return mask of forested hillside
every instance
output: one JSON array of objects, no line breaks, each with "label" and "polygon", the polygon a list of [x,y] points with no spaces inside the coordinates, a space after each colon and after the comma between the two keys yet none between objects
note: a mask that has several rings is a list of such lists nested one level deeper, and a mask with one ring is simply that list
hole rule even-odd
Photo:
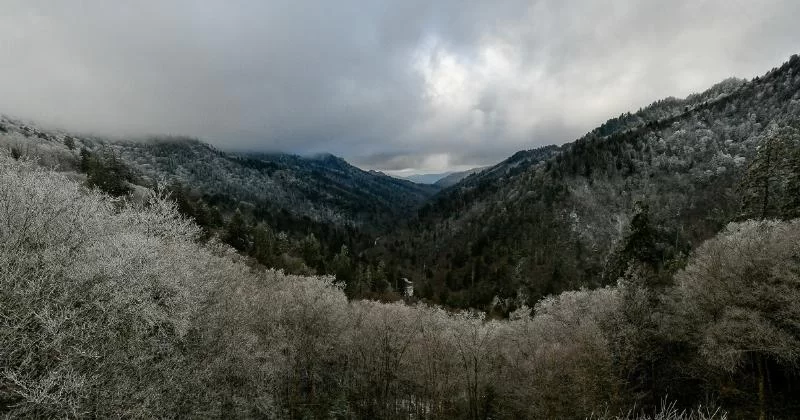
[{"label": "forested hillside", "polygon": [[[506,314],[515,307],[564,290],[610,284],[626,273],[631,258],[647,261],[655,276],[668,278],[683,265],[692,248],[720,230],[726,223],[751,216],[790,217],[796,204],[798,105],[798,59],[795,55],[789,62],[752,81],[731,79],[685,99],[667,98],[633,113],[620,114],[573,143],[518,152],[501,163],[474,173],[436,195],[437,187],[414,184],[378,173],[362,171],[333,156],[303,157],[281,154],[232,154],[193,139],[165,138],[134,142],[113,141],[44,130],[4,117],[0,142],[18,156],[37,156],[43,165],[83,174],[88,184],[116,196],[164,183],[183,214],[197,221],[207,238],[215,236],[262,264],[297,274],[335,274],[351,297],[379,297],[396,300],[402,278],[412,279],[420,299],[453,307],[476,307]],[[631,255],[632,250],[643,245],[648,255]]]},{"label": "forested hillside", "polygon": [[[305,157],[286,154],[226,153],[196,139],[178,138],[151,138],[145,141],[117,141],[44,129],[5,116],[0,123],[0,144],[14,155],[37,159],[43,166],[56,168],[84,178],[88,184],[114,196],[122,196],[159,185],[167,189],[183,214],[190,217],[203,228],[205,239],[216,235],[239,251],[268,267],[279,268],[295,274],[340,274],[341,279],[357,276],[370,278],[371,287],[357,291],[360,295],[390,291],[386,273],[392,270],[379,260],[369,261],[358,258],[358,251],[370,247],[376,237],[412,216],[427,199],[438,191],[438,187],[397,179],[378,172],[363,171],[332,155]],[[395,269],[394,280],[400,279]]]},{"label": "forested hillside", "polygon": [[572,143],[518,154],[440,193],[420,211],[418,222],[396,233],[373,252],[396,263],[407,276],[414,279],[422,298],[454,306],[488,308],[492,302],[508,309],[521,302],[532,302],[548,294],[581,287],[594,287],[613,283],[627,272],[630,259],[646,261],[654,276],[670,277],[683,264],[691,250],[730,222],[749,217],[787,218],[796,216],[800,162],[797,152],[800,142],[800,58],[793,56],[787,63],[749,82],[730,78],[707,91],[682,100],[669,97],[635,113],[613,119]]},{"label": "forested hillside", "polygon": [[[754,221],[733,224],[695,250],[685,269],[678,272],[673,285],[656,286],[627,281],[606,288],[566,292],[518,309],[506,320],[490,320],[481,312],[449,312],[437,306],[349,300],[331,277],[297,277],[250,266],[226,245],[201,239],[202,230],[182,215],[163,191],[141,191],[141,195],[119,200],[31,162],[0,155],[0,416],[11,418],[212,418],[543,418],[650,418],[723,418],[726,411],[736,418],[774,415],[783,418],[799,411],[794,392],[800,384],[795,367],[800,362],[798,324],[800,222]],[[701,405],[706,406],[691,414],[682,410]],[[725,412],[707,406],[720,403]]]},{"label": "forested hillside", "polygon": [[436,188],[401,180],[374,172],[365,172],[332,155],[325,154],[314,157],[303,157],[286,154],[235,154],[218,151],[211,146],[192,139],[168,139],[151,139],[145,142],[117,142],[112,145],[121,158],[152,180],[165,179],[171,182],[179,182],[188,189],[190,194],[203,194],[212,205],[227,201],[230,207],[246,203],[264,213],[286,212],[299,217],[305,217],[318,222],[364,227],[371,229],[382,227],[396,219],[411,216],[425,200],[436,192]]},{"label": "forested hillside", "polygon": [[[42,129],[5,117],[0,124],[0,416],[10,418],[463,418],[467,419],[634,418],[684,419],[797,417],[800,352],[800,58],[793,56],[789,62],[752,81],[729,80],[685,100],[669,99],[612,120],[573,143],[523,151],[432,196],[434,189],[360,170],[333,156],[239,155],[223,152],[196,140],[164,139],[136,143],[118,142]],[[400,296],[404,276],[414,283],[414,296]]]},{"label": "forested hillside", "polygon": [[[281,154],[231,154],[193,139],[163,138],[140,142],[113,141],[46,130],[6,118],[2,122],[1,143],[18,156],[37,156],[42,164],[84,174],[89,184],[119,197],[142,187],[165,183],[182,212],[203,227],[206,239],[215,236],[262,264],[297,274],[335,274],[350,296],[395,299],[403,277],[414,281],[419,299],[454,307],[477,307],[506,313],[522,303],[532,304],[541,297],[564,290],[610,284],[627,271],[635,235],[647,237],[647,259],[656,276],[668,277],[683,265],[692,248],[720,230],[726,223],[757,214],[764,217],[791,216],[796,178],[795,146],[798,109],[798,60],[796,56],[787,63],[752,81],[731,79],[685,99],[668,98],[610,120],[573,143],[519,152],[500,163],[471,175],[436,195],[437,187],[420,185],[356,168],[333,156],[303,157]],[[777,175],[789,181],[774,186]]]}]

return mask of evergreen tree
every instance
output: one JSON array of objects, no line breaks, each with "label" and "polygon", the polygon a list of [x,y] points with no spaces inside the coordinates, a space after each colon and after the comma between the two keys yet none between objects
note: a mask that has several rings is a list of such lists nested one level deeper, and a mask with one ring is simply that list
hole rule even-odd
[{"label": "evergreen tree", "polygon": [[278,261],[276,249],[276,239],[273,231],[265,223],[259,223],[252,231],[252,246],[251,255],[260,263],[268,267],[276,267]]},{"label": "evergreen tree", "polygon": [[385,263],[381,260],[379,261],[375,270],[373,274],[373,280],[372,287],[374,291],[379,292],[383,292],[387,290],[390,286],[387,276]]},{"label": "evergreen tree", "polygon": [[636,205],[636,209],[631,221],[628,235],[624,238],[619,248],[611,257],[607,268],[603,275],[605,283],[612,283],[617,279],[627,275],[634,274],[629,270],[633,268],[638,272],[635,277],[648,279],[646,283],[656,281],[654,276],[664,263],[666,257],[665,234],[652,223],[648,204],[639,201]]},{"label": "evergreen tree", "polygon": [[92,154],[88,149],[82,148],[80,152],[80,159],[79,168],[81,172],[88,174],[92,167],[93,169],[94,162]]},{"label": "evergreen tree", "polygon": [[741,184],[743,198],[741,219],[763,219],[776,215],[776,198],[780,156],[783,148],[780,139],[777,135],[775,125],[768,128],[768,133],[759,148],[755,157],[749,166]]},{"label": "evergreen tree", "polygon": [[352,264],[348,247],[346,245],[342,245],[339,253],[334,256],[332,264],[336,280],[346,285],[346,290],[351,297],[353,292],[357,291],[361,287],[357,284],[357,279],[354,275]]},{"label": "evergreen tree", "polygon": [[87,182],[90,187],[96,188],[112,196],[118,197],[126,195],[131,192],[131,187],[127,184],[132,177],[128,169],[116,155],[112,152],[105,152],[103,156],[99,156],[83,148],[80,153],[80,160],[79,169],[87,175]]},{"label": "evergreen tree", "polygon": [[73,137],[69,136],[65,136],[64,141],[64,143],[70,151],[75,149],[75,142]]},{"label": "evergreen tree", "polygon": [[313,233],[308,233],[302,240],[299,245],[300,254],[307,265],[318,271],[324,271],[324,266],[321,243],[320,242]]},{"label": "evergreen tree", "polygon": [[236,249],[243,252],[248,252],[250,249],[250,238],[248,226],[240,210],[237,209],[233,216],[227,225],[226,232],[223,238],[224,241]]},{"label": "evergreen tree", "polygon": [[772,124],[740,184],[743,197],[741,219],[755,219],[778,218],[789,219],[800,216],[800,131],[792,125],[785,125],[780,127],[776,124]]},{"label": "evergreen tree", "polygon": [[800,217],[800,130],[794,129],[789,134],[786,144],[788,149],[785,157],[786,159],[785,167],[786,173],[785,188],[781,205],[781,214],[783,218],[787,220]]}]

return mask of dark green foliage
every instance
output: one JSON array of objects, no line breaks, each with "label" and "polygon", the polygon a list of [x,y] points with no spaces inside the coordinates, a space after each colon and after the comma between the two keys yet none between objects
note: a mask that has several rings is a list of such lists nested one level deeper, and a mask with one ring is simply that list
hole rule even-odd
[{"label": "dark green foliage", "polygon": [[341,249],[334,257],[332,263],[333,274],[336,276],[337,281],[347,286],[351,295],[358,293],[363,292],[361,285],[356,282],[356,274],[354,271],[349,251],[346,245],[342,245]]},{"label": "dark green foliage", "polygon": [[385,266],[380,262],[371,262],[350,251],[351,247],[364,250],[370,243],[370,238],[359,231],[317,222],[307,218],[298,218],[284,212],[270,213],[267,206],[248,206],[226,195],[204,196],[176,182],[168,189],[181,214],[191,218],[203,228],[203,240],[215,234],[243,254],[251,257],[257,262],[267,267],[281,269],[290,274],[334,274],[340,283],[346,285],[345,290],[349,297],[379,296],[389,288]]},{"label": "dark green foliage", "polygon": [[224,226],[224,220],[219,210],[205,202],[200,194],[176,182],[167,188],[171,197],[176,203],[181,214],[191,218],[200,226],[204,228],[207,234]]},{"label": "dark green foliage", "polygon": [[742,208],[741,219],[793,218],[800,214],[800,171],[800,131],[793,125],[771,126],[758,148],[756,155],[750,164],[740,184],[740,188],[742,192]]},{"label": "dark green foliage", "polygon": [[64,143],[67,147],[70,150],[74,150],[76,146],[75,147],[75,142],[74,138],[68,135],[64,137]]},{"label": "dark green foliage", "polygon": [[659,234],[653,225],[650,220],[649,209],[647,203],[638,203],[637,208],[630,224],[630,233],[625,239],[625,244],[621,252],[628,259],[632,259],[650,266],[656,268],[663,259],[663,255],[658,248]]},{"label": "dark green foliage", "polygon": [[237,210],[231,218],[226,227],[223,241],[234,247],[237,250],[246,254],[252,249],[252,244],[253,242],[250,236],[250,231],[241,212]]},{"label": "dark green foliage", "polygon": [[603,273],[604,283],[610,284],[623,277],[633,275],[643,278],[645,286],[664,286],[681,262],[681,256],[688,252],[688,245],[679,248],[681,244],[676,241],[678,237],[677,233],[672,233],[652,221],[648,204],[642,202],[638,202],[630,225],[628,234],[624,237],[618,249],[610,256],[608,265]]},{"label": "dark green foliage", "polygon": [[123,162],[113,152],[107,151],[102,151],[98,154],[90,152],[86,149],[82,149],[80,153],[79,169],[87,175],[87,182],[90,187],[96,188],[112,196],[118,197],[128,195],[132,190],[130,183],[134,177]]},{"label": "dark green foliage", "polygon": [[800,144],[790,152],[790,159],[783,197],[781,201],[781,215],[787,219],[791,219],[800,217]]}]

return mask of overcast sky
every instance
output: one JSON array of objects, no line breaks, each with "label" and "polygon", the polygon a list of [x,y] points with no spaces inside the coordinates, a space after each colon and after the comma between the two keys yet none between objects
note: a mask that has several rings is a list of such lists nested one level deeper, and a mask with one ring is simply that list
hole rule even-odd
[{"label": "overcast sky", "polygon": [[489,0],[302,0],[70,1],[0,0],[0,113],[35,120],[47,126],[121,136],[164,134],[196,136],[223,149],[283,151],[297,153],[333,152],[364,168],[397,172],[438,172],[495,163],[521,149],[571,141],[613,116],[668,96],[686,96],[731,76],[751,78],[781,64],[800,49],[800,0],[543,1]]}]

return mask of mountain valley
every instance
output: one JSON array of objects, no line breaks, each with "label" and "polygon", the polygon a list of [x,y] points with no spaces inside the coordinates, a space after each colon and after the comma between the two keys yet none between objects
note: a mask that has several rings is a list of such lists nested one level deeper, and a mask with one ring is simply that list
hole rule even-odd
[{"label": "mountain valley", "polygon": [[[0,126],[0,417],[428,418],[633,418],[642,407],[642,418],[709,418],[793,418],[800,410],[796,397],[800,359],[800,258],[800,56],[794,55],[786,63],[753,80],[729,79],[684,99],[668,98],[611,119],[572,142],[523,150],[492,166],[448,175],[428,185],[359,169],[338,156],[229,152],[194,138],[113,139],[67,132],[3,116]],[[724,409],[702,414],[709,402]]]}]

